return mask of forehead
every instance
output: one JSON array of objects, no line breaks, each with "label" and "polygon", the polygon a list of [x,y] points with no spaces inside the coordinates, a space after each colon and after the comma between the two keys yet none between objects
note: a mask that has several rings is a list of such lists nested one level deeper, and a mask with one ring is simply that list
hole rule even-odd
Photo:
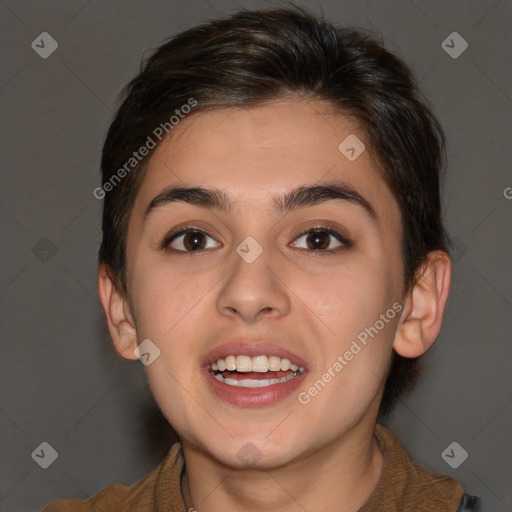
[{"label": "forehead", "polygon": [[[251,207],[274,208],[272,198],[280,192],[285,192],[300,185],[310,185],[324,182],[341,181],[361,194],[378,210],[395,201],[380,175],[377,162],[366,148],[354,159],[349,159],[343,151],[347,145],[352,146],[359,141],[367,147],[365,134],[355,121],[333,112],[329,105],[320,101],[283,100],[252,108],[225,108],[191,115],[180,122],[166,139],[162,141],[150,160],[137,200],[140,207],[147,206],[156,195],[169,185],[182,186],[198,185],[208,188],[225,189],[233,199],[235,207],[233,211],[239,213],[245,204]],[[355,151],[361,151],[362,146],[356,146]]]}]

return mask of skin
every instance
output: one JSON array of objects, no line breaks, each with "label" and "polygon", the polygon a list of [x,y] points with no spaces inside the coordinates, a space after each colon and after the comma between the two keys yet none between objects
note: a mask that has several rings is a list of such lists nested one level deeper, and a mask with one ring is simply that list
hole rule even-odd
[{"label": "skin", "polygon": [[[145,368],[154,396],[167,419],[180,434],[187,469],[181,485],[187,506],[202,512],[230,510],[274,511],[357,511],[376,488],[384,459],[373,434],[392,349],[409,358],[425,353],[438,336],[450,287],[451,263],[447,254],[434,250],[418,272],[415,286],[404,293],[400,247],[401,219],[397,202],[378,173],[378,162],[366,151],[350,162],[337,147],[351,133],[364,142],[366,136],[351,120],[332,113],[322,101],[282,100],[251,109],[227,109],[189,116],[161,143],[151,159],[130,218],[127,240],[127,298],[114,288],[105,265],[99,268],[99,292],[114,345],[121,356],[133,360],[136,344],[148,338],[160,348],[161,356]],[[270,339],[306,360],[308,373],[299,391],[307,390],[349,347],[358,334],[376,322],[397,301],[404,308],[306,406],[297,401],[297,392],[277,403],[255,408],[236,407],[215,397],[198,370],[208,351],[237,336],[252,335]],[[330,201],[278,216],[274,211],[270,196],[304,185],[316,184],[335,179],[348,184],[370,202],[376,213],[376,222],[361,206],[347,201]],[[169,185],[198,185],[223,189],[237,202],[236,210],[228,214],[184,203],[166,205],[153,211],[144,223],[144,213],[151,200]],[[161,249],[158,244],[173,228],[192,225],[208,233],[206,249],[190,258]],[[328,234],[323,255],[314,255],[306,235],[298,237],[305,229],[326,223],[352,240],[352,246],[335,252],[342,244]],[[249,265],[234,249],[250,235],[263,247],[263,253]],[[257,448],[259,457],[249,468],[236,455],[249,442]],[[182,235],[172,246],[184,250]]]}]

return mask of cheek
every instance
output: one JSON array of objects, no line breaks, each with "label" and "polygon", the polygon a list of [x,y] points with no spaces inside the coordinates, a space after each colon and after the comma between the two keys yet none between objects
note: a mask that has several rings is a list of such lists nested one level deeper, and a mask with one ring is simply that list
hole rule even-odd
[{"label": "cheek", "polygon": [[161,353],[160,364],[165,366],[168,373],[158,374],[156,364],[146,367],[148,375],[155,382],[166,383],[165,387],[175,388],[177,384],[173,379],[169,380],[169,373],[181,382],[193,382],[196,377],[198,357],[202,352],[203,342],[212,335],[210,328],[215,314],[215,306],[212,302],[219,283],[219,272],[202,270],[190,262],[179,267],[168,262],[159,262],[137,270],[133,284],[137,316],[137,334],[139,340],[149,339],[157,345]]},{"label": "cheek", "polygon": [[395,287],[390,277],[389,269],[377,261],[356,257],[346,264],[335,267],[328,274],[311,276],[305,274],[301,276],[300,294],[318,318],[329,328],[330,334],[335,336],[340,344],[349,337],[357,335],[360,330],[371,325],[391,306],[396,295]]},{"label": "cheek", "polygon": [[[350,264],[335,270],[327,277],[316,280],[316,287],[309,278],[303,286],[303,290],[309,287],[310,307],[321,322],[316,322],[323,335],[319,335],[319,341],[322,345],[322,354],[315,369],[315,378],[329,383],[318,402],[329,409],[338,411],[340,421],[350,411],[362,413],[373,399],[385,373],[389,358],[397,320],[394,310],[390,309],[396,300],[396,288],[389,268],[380,261],[360,257],[353,260]],[[389,309],[392,314],[385,317],[386,322],[380,319]]]}]

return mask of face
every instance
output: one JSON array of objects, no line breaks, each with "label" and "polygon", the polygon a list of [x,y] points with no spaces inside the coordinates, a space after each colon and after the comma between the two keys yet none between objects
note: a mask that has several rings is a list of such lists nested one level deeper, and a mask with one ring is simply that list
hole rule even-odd
[{"label": "face", "polygon": [[[380,176],[376,164],[367,150],[351,160],[338,147],[350,134],[365,142],[364,132],[346,118],[331,113],[325,102],[281,101],[251,109],[226,109],[187,117],[157,149],[149,163],[130,218],[127,239],[127,279],[128,297],[139,343],[148,338],[161,353],[145,370],[154,395],[167,419],[190,445],[199,446],[222,463],[239,468],[250,459],[261,467],[274,467],[298,460],[333,444],[357,425],[374,424],[398,320],[402,291],[401,224],[398,204]],[[172,194],[172,187],[198,187],[223,193],[230,204],[213,206],[196,194]],[[295,201],[285,196],[302,187]],[[308,187],[330,186],[329,190],[314,189],[307,192]]]}]

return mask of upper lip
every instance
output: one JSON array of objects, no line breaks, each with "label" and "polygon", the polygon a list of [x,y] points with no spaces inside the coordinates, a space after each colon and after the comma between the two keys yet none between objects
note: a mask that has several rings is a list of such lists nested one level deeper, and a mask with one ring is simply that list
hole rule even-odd
[{"label": "upper lip", "polygon": [[306,364],[304,360],[292,352],[272,342],[261,338],[240,338],[218,346],[210,351],[205,357],[203,361],[203,366],[207,367],[221,358],[223,359],[230,355],[246,355],[252,357],[263,355],[268,357],[273,356],[289,359],[291,363],[306,369]]}]

